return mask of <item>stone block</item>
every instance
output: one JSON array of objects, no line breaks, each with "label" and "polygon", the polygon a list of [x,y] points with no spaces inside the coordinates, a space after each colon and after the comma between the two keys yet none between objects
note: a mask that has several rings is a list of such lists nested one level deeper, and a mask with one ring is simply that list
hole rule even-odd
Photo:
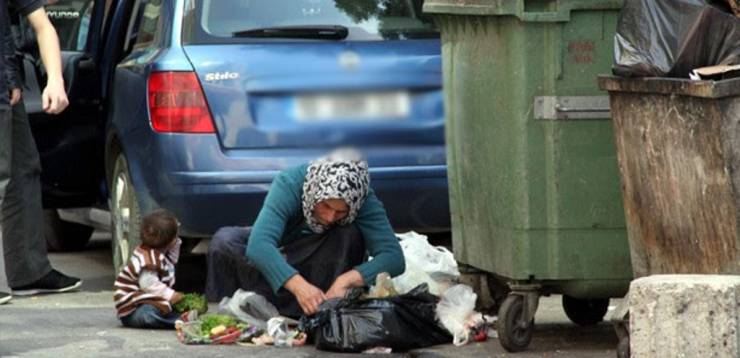
[{"label": "stone block", "polygon": [[632,357],[722,357],[735,358],[740,357],[740,276],[726,275],[655,275],[637,279],[632,282],[629,293],[630,335],[630,348]]}]

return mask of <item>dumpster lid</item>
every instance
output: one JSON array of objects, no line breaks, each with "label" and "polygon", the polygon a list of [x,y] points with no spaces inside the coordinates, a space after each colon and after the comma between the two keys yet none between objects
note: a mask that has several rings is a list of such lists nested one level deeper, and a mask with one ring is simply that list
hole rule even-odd
[{"label": "dumpster lid", "polygon": [[600,75],[598,78],[599,87],[603,90],[614,92],[627,92],[661,94],[674,94],[694,97],[711,98],[719,98],[740,96],[740,78],[717,81],[705,80],[694,80],[674,78],[630,78],[605,75]]},{"label": "dumpster lid", "polygon": [[526,22],[565,22],[570,21],[570,11],[575,10],[619,10],[622,6],[623,0],[563,0],[551,1],[551,6],[546,10],[534,10],[526,8],[525,3],[532,0],[424,0],[423,12],[434,14],[446,14],[480,16],[515,16]]}]

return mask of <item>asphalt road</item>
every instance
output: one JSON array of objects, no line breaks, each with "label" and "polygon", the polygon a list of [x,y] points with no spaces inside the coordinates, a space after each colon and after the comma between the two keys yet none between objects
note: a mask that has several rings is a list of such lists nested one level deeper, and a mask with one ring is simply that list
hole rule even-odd
[{"label": "asphalt road", "polygon": [[[8,304],[0,306],[0,357],[139,357],[146,356],[169,357],[210,357],[249,356],[277,358],[281,357],[344,356],[317,351],[311,347],[291,348],[274,348],[231,346],[187,346],[179,343],[173,331],[140,330],[123,328],[115,317],[111,287],[114,277],[110,256],[110,243],[105,233],[98,233],[85,252],[50,254],[53,265],[65,273],[82,277],[84,282],[81,292],[25,298],[15,298]],[[605,323],[589,328],[583,328],[570,323],[560,307],[560,296],[543,297],[536,317],[536,329],[529,351],[508,355],[494,338],[486,342],[459,347],[450,344],[406,353],[398,356],[425,357],[615,357],[617,340],[612,327]],[[178,276],[178,281],[184,280],[197,287],[205,269],[200,259],[185,262],[189,277]],[[4,272],[0,276],[0,290],[7,290]]]}]

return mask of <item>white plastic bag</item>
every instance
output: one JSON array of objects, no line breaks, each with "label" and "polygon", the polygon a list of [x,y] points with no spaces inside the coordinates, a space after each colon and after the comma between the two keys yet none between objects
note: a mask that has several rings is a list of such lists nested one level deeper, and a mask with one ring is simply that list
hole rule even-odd
[{"label": "white plastic bag", "polygon": [[220,303],[218,311],[221,313],[232,315],[244,322],[263,330],[267,328],[267,321],[271,318],[276,317],[280,315],[277,309],[264,297],[254,292],[238,289],[232,297],[224,297]]},{"label": "white plastic bag", "polygon": [[441,299],[437,306],[436,312],[438,318],[442,324],[453,336],[453,345],[460,346],[466,344],[470,340],[471,316],[475,314],[474,309],[477,296],[473,291],[471,287],[463,284],[459,284],[450,288],[442,294]]},{"label": "white plastic bag", "polygon": [[394,285],[397,291],[401,294],[406,293],[422,283],[427,283],[431,294],[439,295],[447,289],[460,275],[457,264],[452,253],[444,247],[438,246],[436,247],[429,244],[426,236],[417,233],[412,231],[402,234],[397,234],[403,251],[406,264],[406,269],[404,273],[393,280]]}]

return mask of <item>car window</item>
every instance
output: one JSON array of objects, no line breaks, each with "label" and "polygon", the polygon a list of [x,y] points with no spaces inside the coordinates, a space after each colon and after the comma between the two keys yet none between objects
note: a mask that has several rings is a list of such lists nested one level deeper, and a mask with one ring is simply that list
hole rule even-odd
[{"label": "car window", "polygon": [[[423,0],[198,0],[189,0],[184,23],[184,39],[186,43],[222,42],[235,39],[235,33],[270,27],[330,25],[337,25],[347,27],[349,31],[348,40],[402,40],[420,38],[438,37],[438,33],[431,18],[422,12]],[[253,41],[253,39],[242,39],[242,41]]]},{"label": "car window", "polygon": [[67,51],[84,51],[87,44],[89,30],[89,26],[95,1],[93,0],[61,0],[45,6],[46,11],[50,20],[54,26],[59,37],[61,49]]},{"label": "car window", "polygon": [[141,18],[136,41],[134,47],[137,48],[148,47],[155,41],[159,26],[162,3],[162,0],[150,0],[145,3],[141,12]]},{"label": "car window", "polygon": [[144,48],[150,46],[155,40],[158,32],[161,9],[162,4],[162,0],[138,0],[134,5],[128,27],[126,38],[124,44],[124,54],[128,53],[135,48]]}]

